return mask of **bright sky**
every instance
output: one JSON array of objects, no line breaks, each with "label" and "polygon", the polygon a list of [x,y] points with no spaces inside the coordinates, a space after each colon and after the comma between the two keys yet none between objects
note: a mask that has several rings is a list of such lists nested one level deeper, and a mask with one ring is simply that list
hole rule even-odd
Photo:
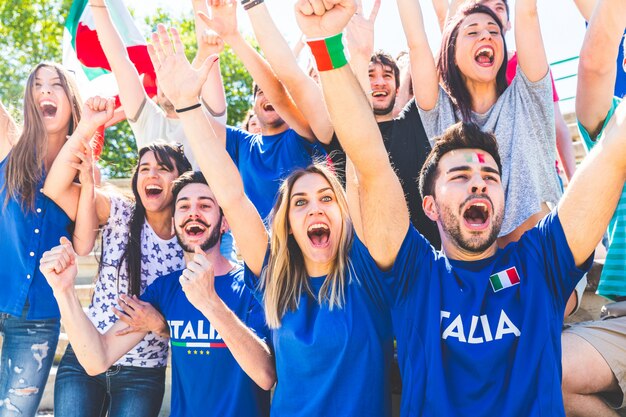
[{"label": "bright sky", "polygon": [[[538,0],[538,4],[543,36],[549,62],[553,63],[573,57],[578,56],[582,42],[585,28],[583,20],[575,6],[573,0]],[[376,23],[376,48],[384,50],[394,55],[407,48],[399,17],[395,0],[382,0],[382,5]],[[293,5],[296,0],[265,0],[275,20],[279,22],[280,29],[291,45],[299,38],[300,33],[293,15]],[[140,17],[159,7],[178,15],[191,12],[191,2],[187,0],[176,1],[168,0],[124,0],[127,4],[135,10],[136,15]],[[576,77],[559,81],[558,78],[575,74],[578,62],[570,62],[565,64],[553,66],[552,71],[557,83],[557,89],[562,100],[575,95]],[[438,49],[441,37],[431,1],[421,0],[428,35],[432,49]],[[239,18],[240,31],[252,34],[252,29],[242,9]],[[564,113],[573,110],[573,100],[564,100],[561,104]],[[513,32],[507,35],[507,45],[510,49],[514,48]],[[364,12],[368,14],[373,0],[363,0]],[[516,0],[509,0],[512,11]]]}]

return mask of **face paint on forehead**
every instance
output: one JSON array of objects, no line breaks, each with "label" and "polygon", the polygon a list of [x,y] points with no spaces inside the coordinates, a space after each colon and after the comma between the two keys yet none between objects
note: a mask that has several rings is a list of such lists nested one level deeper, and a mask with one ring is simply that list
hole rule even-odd
[{"label": "face paint on forehead", "polygon": [[477,163],[484,164],[485,162],[485,154],[477,152],[468,152],[464,154],[466,162],[473,163]]}]

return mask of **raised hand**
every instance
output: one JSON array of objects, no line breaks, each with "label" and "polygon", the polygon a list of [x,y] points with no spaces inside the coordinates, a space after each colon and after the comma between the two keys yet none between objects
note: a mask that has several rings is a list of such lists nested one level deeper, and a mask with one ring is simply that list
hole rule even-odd
[{"label": "raised hand", "polygon": [[143,333],[151,331],[161,336],[169,337],[169,328],[164,318],[159,311],[154,308],[151,304],[143,301],[134,295],[132,297],[122,294],[119,298],[118,304],[123,308],[122,310],[112,307],[113,312],[120,320],[129,326],[116,332],[116,336],[120,336],[135,332],[139,332]]},{"label": "raised hand", "polygon": [[200,41],[198,45],[198,53],[202,52],[206,56],[216,54],[220,54],[224,49],[224,42],[216,31],[207,29],[202,33]]},{"label": "raised hand", "polygon": [[66,237],[60,237],[60,245],[54,247],[48,251],[44,252],[40,261],[40,270],[53,290],[54,294],[62,293],[68,291],[73,291],[74,283],[77,273],[76,256],[71,243]]},{"label": "raised hand", "polygon": [[80,184],[85,186],[89,185],[93,186],[95,184],[94,173],[93,154],[93,150],[87,141],[82,141],[78,148],[73,148],[74,154],[79,160],[79,162],[70,162],[70,166],[78,171],[78,173]]},{"label": "raised hand", "polygon": [[335,35],[342,32],[356,11],[357,7],[356,0],[298,0],[295,6],[296,19],[301,30],[308,39],[315,38],[323,38]]},{"label": "raised hand", "polygon": [[214,55],[207,58],[197,70],[192,67],[184,53],[184,48],[177,30],[170,27],[171,39],[164,25],[158,24],[157,32],[152,34],[152,43],[148,45],[148,52],[154,67],[160,88],[178,110],[198,103],[201,89],[212,66],[220,58]]},{"label": "raised hand", "polygon": [[199,309],[218,296],[215,291],[214,282],[214,271],[213,266],[199,246],[195,246],[195,254],[191,262],[187,263],[186,268],[179,279],[179,281],[186,296],[191,303],[195,308]]},{"label": "raised hand", "polygon": [[352,57],[361,56],[369,61],[374,49],[374,27],[377,15],[380,8],[381,0],[375,0],[371,11],[369,17],[364,16],[362,5],[362,0],[357,0],[357,10],[350,20],[346,28],[346,33],[347,45]]},{"label": "raised hand", "polygon": [[210,16],[200,11],[198,15],[207,26],[218,34],[223,39],[227,42],[234,36],[238,35],[238,30],[236,12],[236,8],[237,4],[235,0],[208,0],[208,4],[210,8]]},{"label": "raised hand", "polygon": [[91,138],[95,132],[97,128],[104,125],[112,119],[114,115],[115,105],[115,100],[112,98],[105,98],[98,96],[88,98],[84,105],[81,119],[77,127],[77,131],[81,133],[83,138]]}]

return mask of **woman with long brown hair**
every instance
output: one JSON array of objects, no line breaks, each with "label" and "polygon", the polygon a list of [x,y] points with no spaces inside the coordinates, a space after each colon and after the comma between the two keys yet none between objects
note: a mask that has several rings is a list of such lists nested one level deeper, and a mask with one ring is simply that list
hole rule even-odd
[{"label": "woman with long brown hair", "polygon": [[[272,336],[278,381],[271,406],[271,415],[325,416],[391,416],[391,404],[389,377],[393,346],[390,314],[381,281],[383,274],[353,226],[345,193],[335,175],[323,165],[314,165],[292,172],[282,184],[271,217],[270,231],[266,230],[259,214],[245,194],[239,172],[201,112],[194,111],[200,87],[210,65],[207,61],[196,73],[185,58],[176,30],[172,30],[173,43],[164,30],[153,36],[154,46],[149,49],[162,89],[176,107],[193,150],[237,241],[247,267],[246,282],[263,305]],[[408,229],[408,213],[405,205],[404,212]],[[379,136],[375,123],[372,130]],[[389,168],[383,175],[394,172]]]},{"label": "woman with long brown hair", "polygon": [[500,246],[519,239],[524,232],[534,226],[559,200],[562,191],[553,165],[556,158],[556,139],[551,81],[547,59],[540,31],[536,0],[516,0],[515,5],[515,37],[518,59],[518,72],[508,87],[506,78],[507,50],[501,20],[491,8],[474,1],[469,1],[446,23],[436,63],[429,46],[418,0],[397,0],[404,29],[409,47],[415,97],[426,132],[431,142],[457,121],[476,123],[483,131],[493,132],[498,140],[503,168],[502,179],[506,192],[507,203],[499,241]]},{"label": "woman with long brown hair", "polygon": [[0,293],[0,332],[3,336],[3,342],[0,366],[0,396],[3,406],[0,413],[18,412],[25,416],[34,416],[44,390],[58,340],[60,314],[51,289],[38,268],[38,262],[43,252],[58,244],[60,236],[68,236],[69,219],[59,207],[42,193],[42,187],[47,173],[69,135],[88,139],[92,137],[97,127],[111,118],[112,108],[101,107],[82,110],[75,84],[67,72],[57,64],[43,62],[34,68],[27,81],[23,107],[23,127],[18,139],[8,130],[13,124],[9,122],[2,124],[3,130],[0,134],[0,251],[3,260],[0,275],[3,289]]}]

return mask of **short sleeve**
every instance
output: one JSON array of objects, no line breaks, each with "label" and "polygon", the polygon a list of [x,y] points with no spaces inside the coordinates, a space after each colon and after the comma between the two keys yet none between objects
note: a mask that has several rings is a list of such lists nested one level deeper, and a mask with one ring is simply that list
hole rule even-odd
[{"label": "short sleeve", "polygon": [[537,226],[526,233],[519,242],[520,247],[535,248],[538,252],[538,258],[544,262],[545,274],[548,286],[557,300],[564,306],[576,286],[582,277],[590,268],[593,262],[593,254],[585,261],[581,267],[577,267],[563,229],[557,210],[555,209],[542,219]]},{"label": "short sleeve", "polygon": [[166,138],[162,137],[166,129],[167,122],[165,113],[161,110],[159,106],[150,99],[145,98],[140,108],[134,118],[128,118],[129,123],[135,137],[137,148],[139,149],[159,139],[168,140],[178,140],[175,138]]},{"label": "short sleeve", "polygon": [[418,280],[430,278],[434,263],[438,255],[436,251],[428,241],[411,224],[408,229],[393,266],[389,274],[385,275],[386,284],[391,297],[390,301],[392,305],[396,305],[402,302],[415,287]]},{"label": "short sleeve", "polygon": [[123,235],[128,234],[129,229],[129,225],[133,211],[134,203],[127,198],[117,193],[109,193],[110,207],[109,218],[103,228],[103,233],[110,231],[114,233],[117,232]]},{"label": "short sleeve", "polygon": [[597,136],[592,139],[589,133],[581,123],[577,121],[579,131],[583,140],[583,142],[588,153],[598,142],[602,135],[608,123],[612,117],[615,111],[621,102],[619,98],[613,96],[612,104],[606,116],[601,129]]},{"label": "short sleeve", "polygon": [[432,147],[434,144],[434,139],[442,134],[446,129],[457,121],[454,108],[450,98],[443,88],[439,86],[437,103],[433,109],[427,111],[418,107],[423,126]]},{"label": "short sleeve", "polygon": [[164,281],[163,278],[157,278],[152,284],[148,285],[145,291],[139,298],[143,301],[149,303],[162,313],[161,305],[160,300],[161,302],[162,285]]},{"label": "short sleeve", "polygon": [[226,126],[226,149],[229,154],[234,162],[238,166],[239,153],[240,143],[245,133],[241,130],[230,126]]},{"label": "short sleeve", "polygon": [[[250,290],[254,297],[259,303],[263,303],[263,293],[260,287],[260,277],[256,275],[249,269],[248,265],[244,263],[244,280],[246,287]],[[268,265],[270,252],[268,246],[264,258],[262,270],[264,271]]]},{"label": "short sleeve", "polygon": [[270,331],[266,323],[264,311],[261,302],[254,297],[251,297],[249,307],[248,313],[245,322],[246,326],[253,330],[259,338],[263,339],[267,343],[271,343]]}]

